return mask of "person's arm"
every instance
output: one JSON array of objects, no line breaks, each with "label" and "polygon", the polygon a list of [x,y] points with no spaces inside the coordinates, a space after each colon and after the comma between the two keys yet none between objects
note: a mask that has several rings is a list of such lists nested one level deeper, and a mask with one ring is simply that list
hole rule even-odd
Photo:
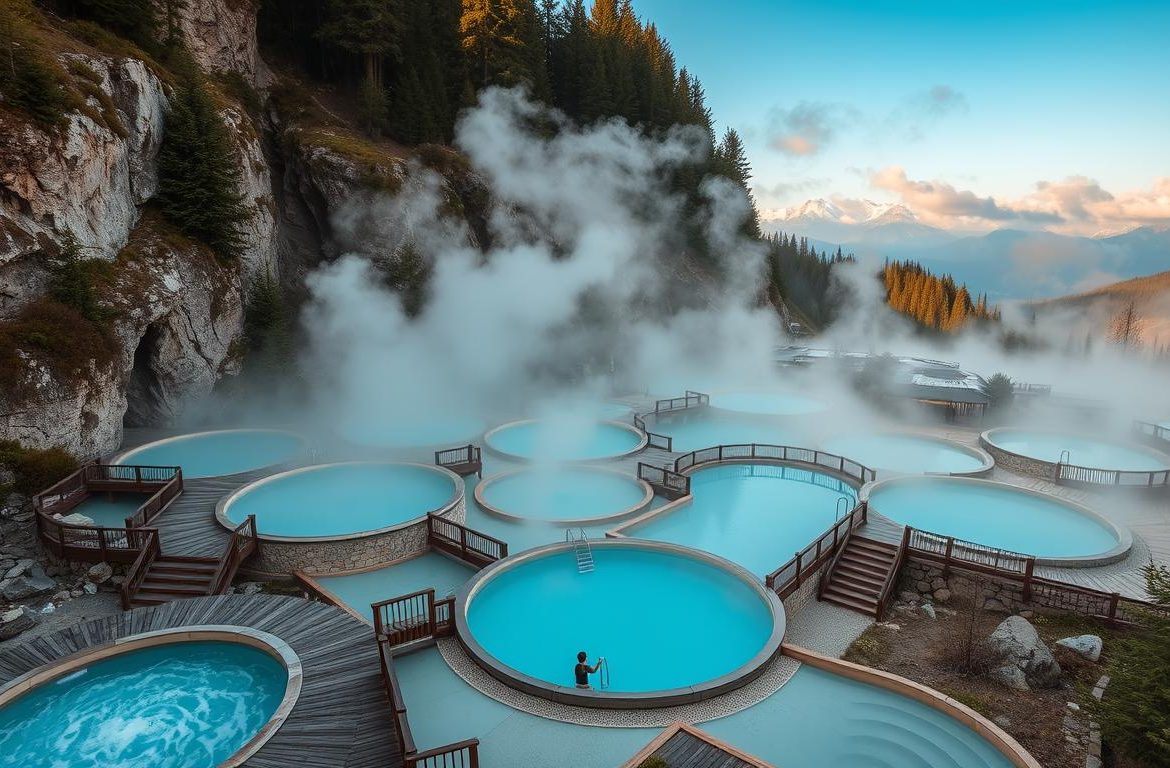
[{"label": "person's arm", "polygon": [[590,673],[596,673],[600,667],[602,662],[604,661],[604,657],[599,658],[598,662],[593,665],[589,670]]}]

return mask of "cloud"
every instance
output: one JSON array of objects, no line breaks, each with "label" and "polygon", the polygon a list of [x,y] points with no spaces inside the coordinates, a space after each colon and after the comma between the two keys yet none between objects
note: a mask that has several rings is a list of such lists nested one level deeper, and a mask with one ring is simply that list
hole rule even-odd
[{"label": "cloud", "polygon": [[897,166],[889,166],[871,174],[869,180],[872,187],[894,193],[906,204],[918,213],[929,219],[971,219],[989,222],[1009,222],[1014,221],[1038,224],[1057,224],[1065,221],[1061,215],[1051,210],[1016,207],[999,203],[992,197],[981,197],[969,190],[961,190],[946,182],[914,180],[909,179],[904,169]]},{"label": "cloud", "polygon": [[913,141],[921,140],[929,126],[953,114],[961,114],[968,111],[968,103],[964,94],[949,85],[937,84],[926,90],[914,93],[904,99],[889,113],[883,124],[884,132],[900,134]]},{"label": "cloud", "polygon": [[798,179],[782,181],[770,185],[757,183],[752,186],[753,193],[759,202],[766,205],[787,203],[793,199],[808,195],[811,191],[824,187],[832,181],[826,177],[811,177]]},{"label": "cloud", "polygon": [[782,153],[790,156],[805,157],[817,154],[833,141],[839,130],[858,118],[857,110],[846,104],[802,101],[790,109],[775,108],[770,114],[767,133],[769,146]]},{"label": "cloud", "polygon": [[1039,181],[1036,185],[1037,193],[1030,198],[1042,205],[1046,205],[1058,210],[1066,217],[1084,222],[1095,217],[1090,208],[1093,204],[1111,201],[1115,198],[1095,181],[1084,176],[1071,176],[1060,182]]}]

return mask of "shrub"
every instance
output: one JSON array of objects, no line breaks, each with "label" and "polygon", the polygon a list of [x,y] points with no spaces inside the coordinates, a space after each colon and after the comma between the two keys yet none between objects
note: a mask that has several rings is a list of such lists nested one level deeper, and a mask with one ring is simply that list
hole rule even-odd
[{"label": "shrub", "polygon": [[0,465],[8,468],[16,477],[14,489],[25,496],[30,496],[48,488],[77,469],[79,463],[72,455],[60,448],[53,448],[41,450],[22,447],[17,441],[5,440],[0,442]]},{"label": "shrub", "polygon": [[987,380],[987,392],[989,399],[989,408],[998,411],[1005,410],[1010,407],[1014,399],[1014,391],[1012,379],[1002,372],[995,374]]},{"label": "shrub", "polygon": [[100,304],[97,282],[109,279],[113,272],[112,264],[102,259],[81,257],[81,248],[71,236],[66,236],[61,252],[49,262],[50,279],[49,292],[57,301],[75,310],[86,319],[96,323],[104,323],[112,315],[112,310]]},{"label": "shrub", "polygon": [[[1110,651],[1108,666],[1110,682],[1102,699],[1090,701],[1090,711],[1101,726],[1104,739],[1113,749],[1132,759],[1151,766],[1170,764],[1170,618],[1164,613],[1151,613],[1144,617],[1144,630],[1115,640]],[[1156,566],[1151,563],[1145,570],[1148,592],[1155,603],[1170,610],[1170,572],[1163,566]]]},{"label": "shrub", "polygon": [[75,97],[64,86],[69,76],[42,44],[35,23],[38,14],[28,0],[0,0],[0,50],[5,52],[4,66],[0,66],[0,91],[4,103],[25,111],[37,123],[46,128],[57,128],[65,123],[65,114],[74,106]]}]

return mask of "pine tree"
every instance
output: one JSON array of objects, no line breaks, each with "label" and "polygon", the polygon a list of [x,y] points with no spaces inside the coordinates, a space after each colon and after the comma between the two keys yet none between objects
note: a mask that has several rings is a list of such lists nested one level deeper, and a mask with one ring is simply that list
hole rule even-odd
[{"label": "pine tree", "polygon": [[363,74],[360,103],[366,131],[372,135],[379,134],[385,121],[386,101],[383,80],[383,60],[387,55],[396,58],[400,55],[401,22],[396,4],[390,0],[327,0],[327,20],[317,32],[319,38],[361,58],[363,65]]},{"label": "pine tree", "polygon": [[531,56],[526,47],[532,40],[532,32],[537,28],[535,8],[530,0],[464,0],[460,24],[463,48],[467,56],[471,78],[478,88],[496,85],[512,86],[522,82],[532,83]]},{"label": "pine tree", "polygon": [[239,192],[241,174],[236,150],[229,132],[204,86],[197,68],[188,58],[178,65],[178,82],[172,97],[166,119],[166,130],[158,157],[159,191],[156,198],[163,212],[183,233],[207,243],[220,258],[228,259],[236,256],[243,243],[240,222],[249,216]]}]

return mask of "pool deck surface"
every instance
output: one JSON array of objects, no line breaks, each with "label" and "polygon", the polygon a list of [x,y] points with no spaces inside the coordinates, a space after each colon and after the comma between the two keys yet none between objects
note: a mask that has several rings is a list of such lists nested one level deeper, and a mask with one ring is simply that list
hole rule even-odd
[{"label": "pool deck surface", "polygon": [[299,697],[284,724],[245,764],[251,768],[376,768],[401,765],[397,740],[381,683],[377,648],[370,627],[337,607],[293,597],[270,595],[228,595],[181,600],[155,607],[141,608],[103,619],[94,620],[8,648],[0,658],[0,685],[42,665],[90,647],[140,633],[200,624],[248,627],[270,633],[289,645],[302,662],[303,682]]}]

